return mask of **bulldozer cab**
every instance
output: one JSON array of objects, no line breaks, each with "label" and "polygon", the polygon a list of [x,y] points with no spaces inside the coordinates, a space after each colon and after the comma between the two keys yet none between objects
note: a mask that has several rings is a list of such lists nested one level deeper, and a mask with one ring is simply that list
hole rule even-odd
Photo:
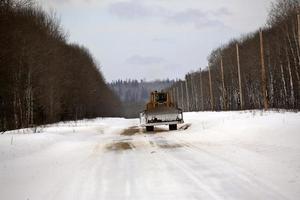
[{"label": "bulldozer cab", "polygon": [[155,98],[156,102],[161,104],[167,102],[167,94],[162,92],[155,92]]},{"label": "bulldozer cab", "polygon": [[147,110],[156,109],[154,108],[161,107],[168,107],[172,106],[171,100],[168,94],[168,93],[161,91],[163,92],[158,92],[156,91],[151,93],[150,100],[147,104]]}]

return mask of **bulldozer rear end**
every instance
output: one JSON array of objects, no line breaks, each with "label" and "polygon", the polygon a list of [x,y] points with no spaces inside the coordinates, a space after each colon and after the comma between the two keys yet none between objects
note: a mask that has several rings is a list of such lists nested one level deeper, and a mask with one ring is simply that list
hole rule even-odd
[{"label": "bulldozer rear end", "polygon": [[151,93],[150,97],[150,101],[148,102],[146,106],[146,110],[144,112],[140,113],[140,122],[141,126],[145,126],[146,127],[146,131],[152,131],[154,130],[154,126],[163,125],[169,125],[169,130],[176,130],[177,128],[177,124],[183,123],[183,117],[182,110],[176,107],[174,103],[172,101],[169,94],[164,92],[156,92],[156,91]]}]

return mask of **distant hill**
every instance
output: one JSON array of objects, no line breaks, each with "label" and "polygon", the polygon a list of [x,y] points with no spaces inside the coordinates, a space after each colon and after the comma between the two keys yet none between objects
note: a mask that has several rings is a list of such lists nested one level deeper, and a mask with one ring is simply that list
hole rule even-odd
[{"label": "distant hill", "polygon": [[126,117],[138,117],[139,112],[141,112],[144,108],[146,102],[148,101],[151,91],[160,91],[171,86],[174,82],[175,81],[171,80],[166,79],[168,80],[147,81],[129,80],[124,80],[126,81],[121,80],[115,81],[110,84],[110,88],[114,91],[116,95],[118,95],[123,105],[123,116]]}]

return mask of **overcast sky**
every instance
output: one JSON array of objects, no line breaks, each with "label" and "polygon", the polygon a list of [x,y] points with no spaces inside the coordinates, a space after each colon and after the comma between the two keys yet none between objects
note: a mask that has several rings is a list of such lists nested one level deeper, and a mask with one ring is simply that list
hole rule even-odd
[{"label": "overcast sky", "polygon": [[272,0],[39,0],[40,4],[47,10],[54,9],[61,20],[61,24],[69,34],[69,42],[73,42],[83,45],[88,48],[94,57],[101,65],[101,70],[106,80],[110,81],[120,79],[144,79],[149,80],[171,78],[183,78],[186,73],[207,66],[207,57],[212,50],[234,38],[257,29],[265,24],[269,8]]}]

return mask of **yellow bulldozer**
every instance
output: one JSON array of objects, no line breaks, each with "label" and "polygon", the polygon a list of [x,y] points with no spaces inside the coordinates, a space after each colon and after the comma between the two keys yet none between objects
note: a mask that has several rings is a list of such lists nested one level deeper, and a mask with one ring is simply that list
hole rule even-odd
[{"label": "yellow bulldozer", "polygon": [[146,131],[154,131],[154,126],[161,125],[169,125],[169,130],[177,130],[177,124],[179,124],[184,123],[183,118],[183,114],[181,109],[177,107],[170,97],[169,93],[163,91],[159,92],[156,91],[151,93],[149,102],[146,105],[146,109],[142,112],[140,114],[140,122],[141,126],[146,127]]}]

